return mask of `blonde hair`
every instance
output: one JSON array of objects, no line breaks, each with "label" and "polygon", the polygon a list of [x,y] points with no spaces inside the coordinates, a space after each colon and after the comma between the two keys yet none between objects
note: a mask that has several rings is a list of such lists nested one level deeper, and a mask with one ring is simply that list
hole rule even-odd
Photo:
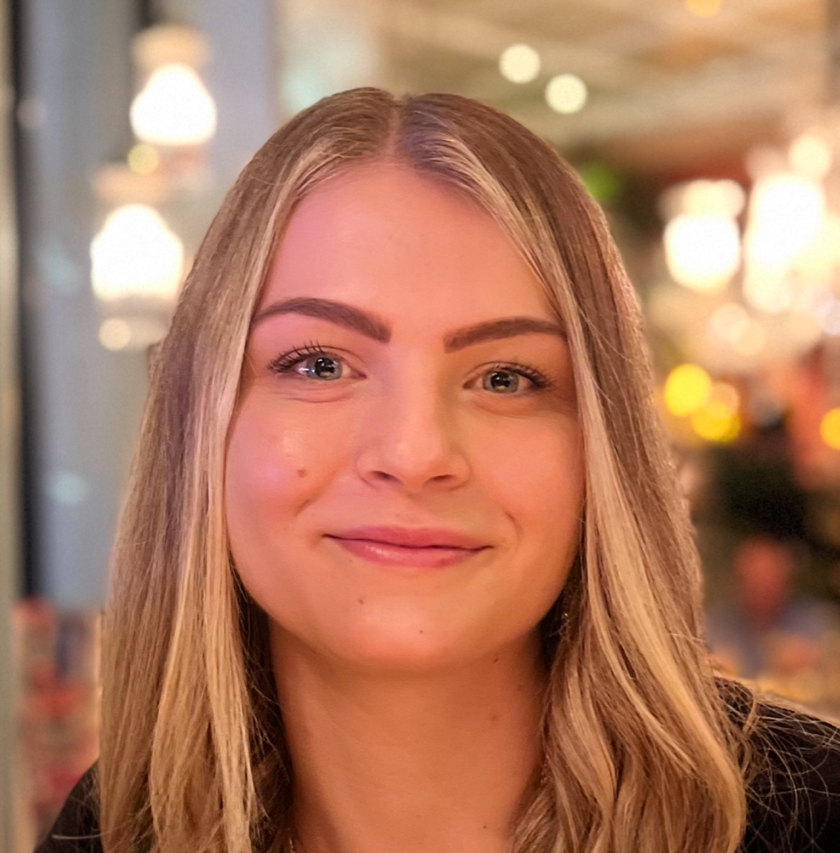
[{"label": "blonde hair", "polygon": [[585,853],[733,853],[747,823],[747,737],[730,718],[702,641],[701,576],[687,518],[654,408],[637,304],[600,211],[557,152],[511,119],[487,106],[454,95],[432,94],[399,99],[376,89],[360,89],[327,98],[288,122],[255,156],[226,197],[187,280],[169,333],[153,360],[149,397],[113,558],[113,581],[104,624],[101,754],[98,775],[102,834],[105,853],[199,851],[242,853],[278,849],[290,827],[293,783],[267,652],[266,619],[239,585],[228,549],[222,486],[227,433],[234,413],[249,323],[272,255],[297,202],[340,171],[375,160],[393,160],[469,196],[495,217],[533,267],[569,333],[585,444],[586,495],[582,545],[571,579],[543,626],[548,675],[544,723],[545,772],[525,796],[514,834],[514,851]]}]

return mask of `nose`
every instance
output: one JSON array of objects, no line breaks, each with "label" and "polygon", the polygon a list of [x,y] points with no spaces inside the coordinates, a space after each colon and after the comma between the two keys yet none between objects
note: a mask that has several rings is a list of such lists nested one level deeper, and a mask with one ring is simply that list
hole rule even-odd
[{"label": "nose", "polygon": [[451,490],[464,483],[469,478],[469,463],[458,427],[455,405],[428,383],[405,383],[401,388],[383,389],[381,396],[369,409],[357,459],[357,467],[360,477],[371,485],[399,487],[412,494],[430,488]]}]

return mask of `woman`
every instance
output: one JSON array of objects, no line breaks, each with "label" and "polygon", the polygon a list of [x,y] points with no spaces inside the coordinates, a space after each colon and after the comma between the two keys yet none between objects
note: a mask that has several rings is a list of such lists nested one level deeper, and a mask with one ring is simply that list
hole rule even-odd
[{"label": "woman", "polygon": [[601,214],[555,151],[503,114],[453,94],[396,98],[363,88],[328,98],[293,119],[260,150],[226,198],[187,281],[169,333],[154,361],[149,401],[115,552],[113,585],[105,617],[100,761],[72,797],[43,851],[66,850],[66,836],[94,836],[85,849],[329,853],[396,851],[532,851],[706,853],[808,849],[840,837],[829,794],[795,797],[810,785],[840,791],[840,762],[824,745],[835,730],[794,712],[762,710],[747,690],[715,679],[702,641],[700,573],[689,526],[655,413],[636,303]]}]

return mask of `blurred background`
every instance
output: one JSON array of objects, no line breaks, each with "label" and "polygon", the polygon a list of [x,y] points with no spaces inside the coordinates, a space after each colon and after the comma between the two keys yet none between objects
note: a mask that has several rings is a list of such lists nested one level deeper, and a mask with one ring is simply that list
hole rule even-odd
[{"label": "blurred background", "polygon": [[574,164],[593,196],[604,206],[646,313],[659,402],[692,510],[706,573],[709,644],[721,668],[824,711],[840,713],[840,2],[833,0],[312,0],[0,0],[0,591],[0,851],[29,852],[96,751],[98,614],[105,595],[109,546],[145,392],[147,348],[163,335],[180,282],[223,194],[253,152],[283,120],[324,95],[359,85],[378,85],[397,92],[443,90],[478,98],[508,112],[554,144]]}]

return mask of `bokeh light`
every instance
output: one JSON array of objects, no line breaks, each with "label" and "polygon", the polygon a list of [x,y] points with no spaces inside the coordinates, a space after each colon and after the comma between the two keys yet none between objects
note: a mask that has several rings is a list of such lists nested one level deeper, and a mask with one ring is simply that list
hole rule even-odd
[{"label": "bokeh light", "polygon": [[127,157],[127,162],[130,170],[136,174],[143,175],[148,175],[154,173],[160,165],[160,157],[156,149],[151,144],[145,143],[138,143],[131,148]]},{"label": "bokeh light", "polygon": [[840,450],[840,407],[829,410],[823,417],[820,426],[820,433],[823,440],[828,446],[836,450]]},{"label": "bokeh light", "polygon": [[545,95],[546,101],[551,108],[560,114],[572,114],[580,111],[586,104],[588,97],[588,92],[585,82],[575,74],[562,74],[552,78],[546,86]]},{"label": "bokeh light", "polygon": [[690,415],[704,405],[708,400],[712,390],[712,380],[708,373],[698,365],[690,364],[682,364],[671,371],[666,381],[664,391],[665,404],[669,412],[679,417]]},{"label": "bokeh light", "polygon": [[740,235],[736,222],[731,218],[709,215],[678,215],[667,224],[664,235],[666,258],[670,272],[676,281],[683,285],[702,292],[715,292],[721,290],[738,269],[741,260]]},{"label": "bokeh light", "polygon": [[180,238],[173,233],[157,211],[146,205],[132,204],[119,207],[107,217],[102,229],[94,238],[91,244],[92,282],[95,295],[105,302],[132,296],[149,296],[154,298],[173,299],[180,283],[184,265],[184,249]]},{"label": "bokeh light", "polygon": [[803,176],[819,180],[827,174],[832,164],[833,156],[830,144],[822,137],[813,133],[803,133],[790,145],[789,160],[794,171]]},{"label": "bokeh light", "polygon": [[130,324],[123,319],[114,317],[104,320],[100,325],[98,337],[101,345],[107,349],[115,351],[123,350],[129,346],[132,337]]},{"label": "bokeh light", "polygon": [[137,137],[146,142],[174,146],[197,145],[207,142],[215,134],[217,118],[215,103],[196,71],[184,63],[172,63],[160,67],[153,71],[145,85],[135,98],[130,109],[131,125]]},{"label": "bokeh light", "polygon": [[608,205],[614,202],[620,197],[622,190],[622,179],[615,169],[603,162],[591,162],[578,167],[578,173],[590,194],[602,205]]},{"label": "bokeh light", "polygon": [[540,56],[536,50],[527,44],[515,44],[507,48],[501,55],[499,63],[500,73],[509,81],[520,84],[531,82],[538,76],[541,66]]},{"label": "bokeh light", "polygon": [[707,215],[732,219],[736,217],[743,211],[746,201],[746,194],[742,186],[737,182],[729,179],[715,180],[700,179],[692,181],[676,188],[678,198],[684,212],[690,214]]},{"label": "bokeh light", "polygon": [[745,250],[746,272],[744,283],[745,298],[752,306],[769,313],[778,313],[790,307],[793,296],[786,274],[802,252],[815,243],[823,231],[826,203],[824,189],[817,183],[793,173],[775,173],[759,179],[756,183],[751,197],[750,223],[745,236]]},{"label": "bokeh light", "polygon": [[737,438],[740,433],[741,423],[738,413],[721,399],[712,398],[691,415],[691,424],[696,434],[706,441],[722,443],[730,442]]}]

